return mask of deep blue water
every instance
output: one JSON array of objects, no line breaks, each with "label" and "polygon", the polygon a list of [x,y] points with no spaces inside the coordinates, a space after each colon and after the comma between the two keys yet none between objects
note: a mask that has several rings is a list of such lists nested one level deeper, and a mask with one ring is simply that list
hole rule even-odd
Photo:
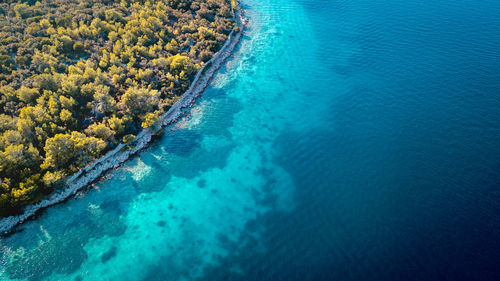
[{"label": "deep blue water", "polygon": [[500,280],[500,16],[500,1],[402,0],[375,1],[355,0],[246,0],[242,3],[252,23],[235,57],[219,73],[187,118],[168,130],[163,138],[91,189],[64,203],[48,209],[38,218],[23,225],[20,232],[0,240],[0,279],[55,280]]}]

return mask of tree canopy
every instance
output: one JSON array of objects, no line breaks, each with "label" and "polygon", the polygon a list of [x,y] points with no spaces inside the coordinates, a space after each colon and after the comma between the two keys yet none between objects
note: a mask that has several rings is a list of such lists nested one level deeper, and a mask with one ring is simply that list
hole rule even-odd
[{"label": "tree canopy", "polygon": [[234,26],[229,0],[126,0],[117,1],[103,0],[8,0],[0,2],[0,216],[16,214],[22,206],[38,200],[60,186],[65,178],[122,142],[130,142],[139,131],[154,124],[190,85],[195,74],[221,47]]}]

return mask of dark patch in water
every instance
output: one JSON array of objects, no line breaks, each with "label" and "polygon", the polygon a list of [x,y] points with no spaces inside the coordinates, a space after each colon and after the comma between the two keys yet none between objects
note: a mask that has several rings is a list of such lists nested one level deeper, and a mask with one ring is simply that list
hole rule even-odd
[{"label": "dark patch in water", "polygon": [[166,225],[166,222],[162,220],[160,221],[158,221],[157,224],[158,226],[163,227]]},{"label": "dark patch in water", "polygon": [[200,188],[204,188],[206,185],[206,180],[204,179],[202,179],[197,182],[197,186]]},{"label": "dark patch in water", "polygon": [[100,206],[101,209],[106,212],[111,213],[117,214],[117,215],[122,213],[121,207],[120,206],[120,202],[117,200],[107,200],[109,201],[104,201]]},{"label": "dark patch in water", "polygon": [[101,261],[102,263],[106,263],[108,261],[112,258],[116,256],[117,252],[117,248],[114,246],[113,246],[105,253],[101,256]]},{"label": "dark patch in water", "polygon": [[225,235],[221,233],[222,234],[218,234],[218,239],[221,243],[223,247],[226,247],[230,246],[230,242],[231,242],[227,236],[228,235]]},{"label": "dark patch in water", "polygon": [[162,139],[162,144],[166,152],[182,157],[188,157],[194,150],[199,148],[202,138],[201,134],[191,130],[180,130],[175,132],[175,137],[165,138]]},{"label": "dark patch in water", "polygon": [[140,185],[135,181],[133,181],[131,182],[133,187],[137,190],[141,189],[140,188]]}]

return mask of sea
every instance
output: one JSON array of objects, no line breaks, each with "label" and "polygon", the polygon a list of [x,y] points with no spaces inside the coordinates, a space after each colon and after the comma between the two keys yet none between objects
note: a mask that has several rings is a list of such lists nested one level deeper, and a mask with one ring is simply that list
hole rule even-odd
[{"label": "sea", "polygon": [[161,138],[91,187],[65,202],[44,210],[34,219],[18,227],[16,233],[0,238],[0,280],[120,280],[292,280],[500,280],[500,0],[385,0],[242,0],[241,5],[249,22],[244,38],[233,56],[217,74],[203,95],[178,123],[165,129]]}]

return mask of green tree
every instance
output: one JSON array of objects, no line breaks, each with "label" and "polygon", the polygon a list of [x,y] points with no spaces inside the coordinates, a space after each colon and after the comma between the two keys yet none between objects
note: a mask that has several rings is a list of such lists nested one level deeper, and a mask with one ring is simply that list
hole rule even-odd
[{"label": "green tree", "polygon": [[114,132],[108,127],[105,124],[101,123],[96,123],[91,125],[86,129],[86,133],[88,134],[107,141],[111,141],[112,140],[114,136]]},{"label": "green tree", "polygon": [[122,135],[126,133],[126,129],[129,125],[131,121],[129,117],[125,116],[121,118],[117,117],[116,118],[116,115],[113,116],[107,120],[108,123],[110,128],[119,135]]},{"label": "green tree", "polygon": [[61,121],[69,128],[71,128],[75,126],[77,122],[77,120],[72,116],[72,112],[66,109],[62,109],[59,115]]},{"label": "green tree", "polygon": [[159,120],[157,119],[159,119],[157,114],[151,112],[149,113],[148,113],[144,116],[142,124],[141,123],[142,128],[147,128],[151,126],[156,122]]},{"label": "green tree", "polygon": [[84,165],[99,155],[101,151],[105,149],[106,144],[103,140],[93,137],[88,137],[81,133],[75,131],[70,134],[56,134],[54,137],[47,139],[44,149],[45,151],[45,159],[41,166],[42,169],[49,169],[64,170],[69,167],[69,171],[74,172],[76,168]]},{"label": "green tree", "polygon": [[38,152],[32,145],[26,146],[24,144],[20,144],[16,145],[12,144],[7,146],[4,151],[0,152],[0,169],[4,175],[6,175],[14,179],[19,172],[19,171],[25,168],[35,168],[40,161],[40,157]]},{"label": "green tree", "polygon": [[20,100],[27,104],[32,104],[36,99],[39,95],[39,91],[36,89],[28,88],[24,86],[21,86],[16,92],[16,94],[19,100]]},{"label": "green tree", "polygon": [[189,57],[176,54],[178,55],[173,56],[172,59],[170,66],[170,70],[174,73],[178,74],[182,71],[183,71],[189,75],[196,71],[196,68],[194,64]]},{"label": "green tree", "polygon": [[131,87],[124,93],[122,97],[121,102],[125,107],[127,111],[135,117],[139,117],[138,116],[148,112],[152,112],[158,104],[159,100],[159,94],[157,90],[150,90],[145,88]]}]

